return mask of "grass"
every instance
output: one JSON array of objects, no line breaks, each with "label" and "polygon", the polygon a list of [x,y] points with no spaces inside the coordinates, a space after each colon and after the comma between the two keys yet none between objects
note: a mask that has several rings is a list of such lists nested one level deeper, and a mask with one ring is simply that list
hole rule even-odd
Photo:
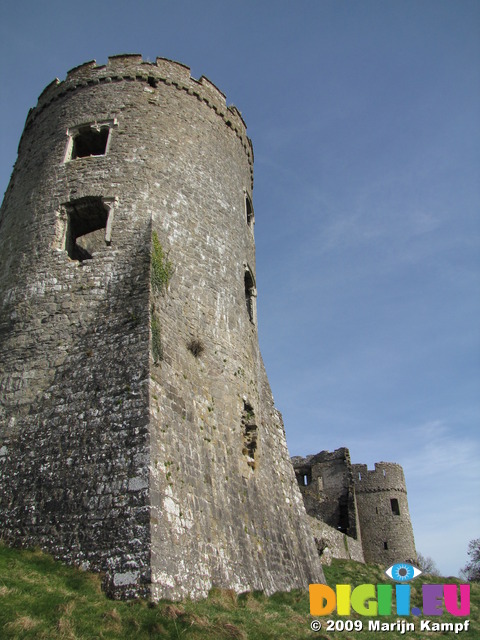
[{"label": "grass", "polygon": [[[350,620],[362,620],[365,630],[357,632],[325,632],[326,619],[338,619],[333,615],[321,620],[323,628],[318,634],[310,630],[309,600],[307,591],[296,590],[267,597],[258,592],[236,595],[233,591],[213,589],[207,599],[198,602],[186,601],[181,603],[161,602],[155,605],[142,600],[125,602],[113,601],[106,598],[100,588],[100,576],[63,565],[42,552],[34,550],[15,550],[0,544],[0,639],[77,640],[119,639],[124,640],[164,639],[213,640],[304,640],[312,638],[319,640],[387,640],[399,638],[421,640],[465,637],[474,640],[480,639],[480,584],[472,584],[470,625],[472,629],[465,633],[419,632],[419,619],[411,617],[407,621],[417,620],[417,631],[411,634],[368,632],[367,627],[369,618],[352,615]],[[328,585],[391,582],[385,576],[381,567],[374,565],[363,565],[349,561],[334,561],[331,567],[324,567]],[[446,579],[421,576],[412,583],[413,604],[417,603],[419,587],[424,582],[460,582],[452,578]],[[438,621],[443,622],[464,620],[443,614]],[[393,622],[397,620],[396,616],[381,616],[379,620]]]}]

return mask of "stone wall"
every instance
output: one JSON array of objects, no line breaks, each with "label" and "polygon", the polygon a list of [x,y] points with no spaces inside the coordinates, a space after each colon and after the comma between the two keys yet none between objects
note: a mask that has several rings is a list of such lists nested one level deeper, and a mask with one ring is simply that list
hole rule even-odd
[{"label": "stone wall", "polygon": [[252,200],[253,153],[244,122],[235,107],[227,107],[222,93],[208,79],[193,80],[186,66],[162,59],[147,64],[137,55],[111,57],[106,67],[87,62],[47,87],[28,116],[12,178],[0,214],[1,295],[0,360],[3,364],[0,381],[0,534],[15,544],[39,545],[60,558],[106,572],[105,587],[114,597],[148,594],[156,598],[203,597],[213,585],[239,590],[260,589],[270,593],[324,580],[286,446],[283,422],[274,404],[257,343],[254,224]]},{"label": "stone wall", "polygon": [[308,516],[311,531],[314,538],[319,556],[322,564],[327,565],[331,564],[332,559],[339,559],[352,560],[363,563],[365,562],[361,540],[356,539],[328,525],[315,517]]}]

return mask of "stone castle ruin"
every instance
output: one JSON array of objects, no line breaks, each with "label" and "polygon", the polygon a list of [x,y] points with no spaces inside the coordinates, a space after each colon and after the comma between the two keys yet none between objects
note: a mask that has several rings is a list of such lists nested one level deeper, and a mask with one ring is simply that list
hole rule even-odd
[{"label": "stone castle ruin", "polygon": [[[137,55],[112,56],[103,67],[91,61],[70,71],[64,81],[52,81],[28,115],[15,166],[0,213],[0,536],[13,544],[41,546],[58,558],[105,573],[105,588],[113,597],[148,596],[154,599],[206,596],[212,585],[241,591],[258,589],[271,593],[323,581],[322,567],[302,499],[316,486],[317,511],[333,523],[336,516],[323,508],[318,467],[305,460],[305,477],[313,479],[300,488],[288,454],[281,415],[275,407],[258,346],[256,308],[252,146],[240,113],[208,79],[193,80],[186,66],[161,58],[150,64]],[[341,525],[352,540],[374,536],[353,510],[361,495],[357,482],[353,498],[346,488],[336,492],[347,501],[348,520],[342,505]],[[374,502],[373,493],[366,493],[365,506]]]},{"label": "stone castle ruin", "polygon": [[412,527],[409,514],[405,481],[401,465],[385,462],[375,463],[375,470],[369,470],[365,464],[351,464],[349,450],[342,448],[333,452],[323,451],[316,455],[291,458],[304,501],[312,532],[323,563],[328,563],[332,557],[350,559],[358,561],[379,563],[386,566],[398,562],[416,562],[416,553]]}]

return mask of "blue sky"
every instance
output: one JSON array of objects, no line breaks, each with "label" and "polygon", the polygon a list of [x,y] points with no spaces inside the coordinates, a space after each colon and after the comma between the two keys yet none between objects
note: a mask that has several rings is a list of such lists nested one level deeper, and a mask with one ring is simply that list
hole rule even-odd
[{"label": "blue sky", "polygon": [[404,466],[417,549],[434,559],[445,575],[456,574],[465,563],[468,540],[480,536],[480,323],[480,2],[465,0],[236,0],[149,0],[123,1],[18,0],[0,5],[1,115],[0,190],[6,189],[27,112],[47,84],[56,77],[63,79],[68,69],[90,59],[105,63],[109,55],[131,51],[153,61],[161,55],[190,65],[193,77],[208,76],[243,113],[255,151],[255,185],[253,195],[256,223],[258,305],[260,344],[277,406],[283,412],[291,455],[304,455],[348,445],[353,462],[396,461]]}]

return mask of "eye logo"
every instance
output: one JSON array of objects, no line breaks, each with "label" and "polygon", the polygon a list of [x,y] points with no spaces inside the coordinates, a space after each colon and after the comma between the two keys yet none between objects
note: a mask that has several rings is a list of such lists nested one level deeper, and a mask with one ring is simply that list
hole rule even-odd
[{"label": "eye logo", "polygon": [[421,570],[407,563],[397,563],[388,568],[385,572],[387,576],[398,582],[407,582],[418,576],[423,573]]}]

